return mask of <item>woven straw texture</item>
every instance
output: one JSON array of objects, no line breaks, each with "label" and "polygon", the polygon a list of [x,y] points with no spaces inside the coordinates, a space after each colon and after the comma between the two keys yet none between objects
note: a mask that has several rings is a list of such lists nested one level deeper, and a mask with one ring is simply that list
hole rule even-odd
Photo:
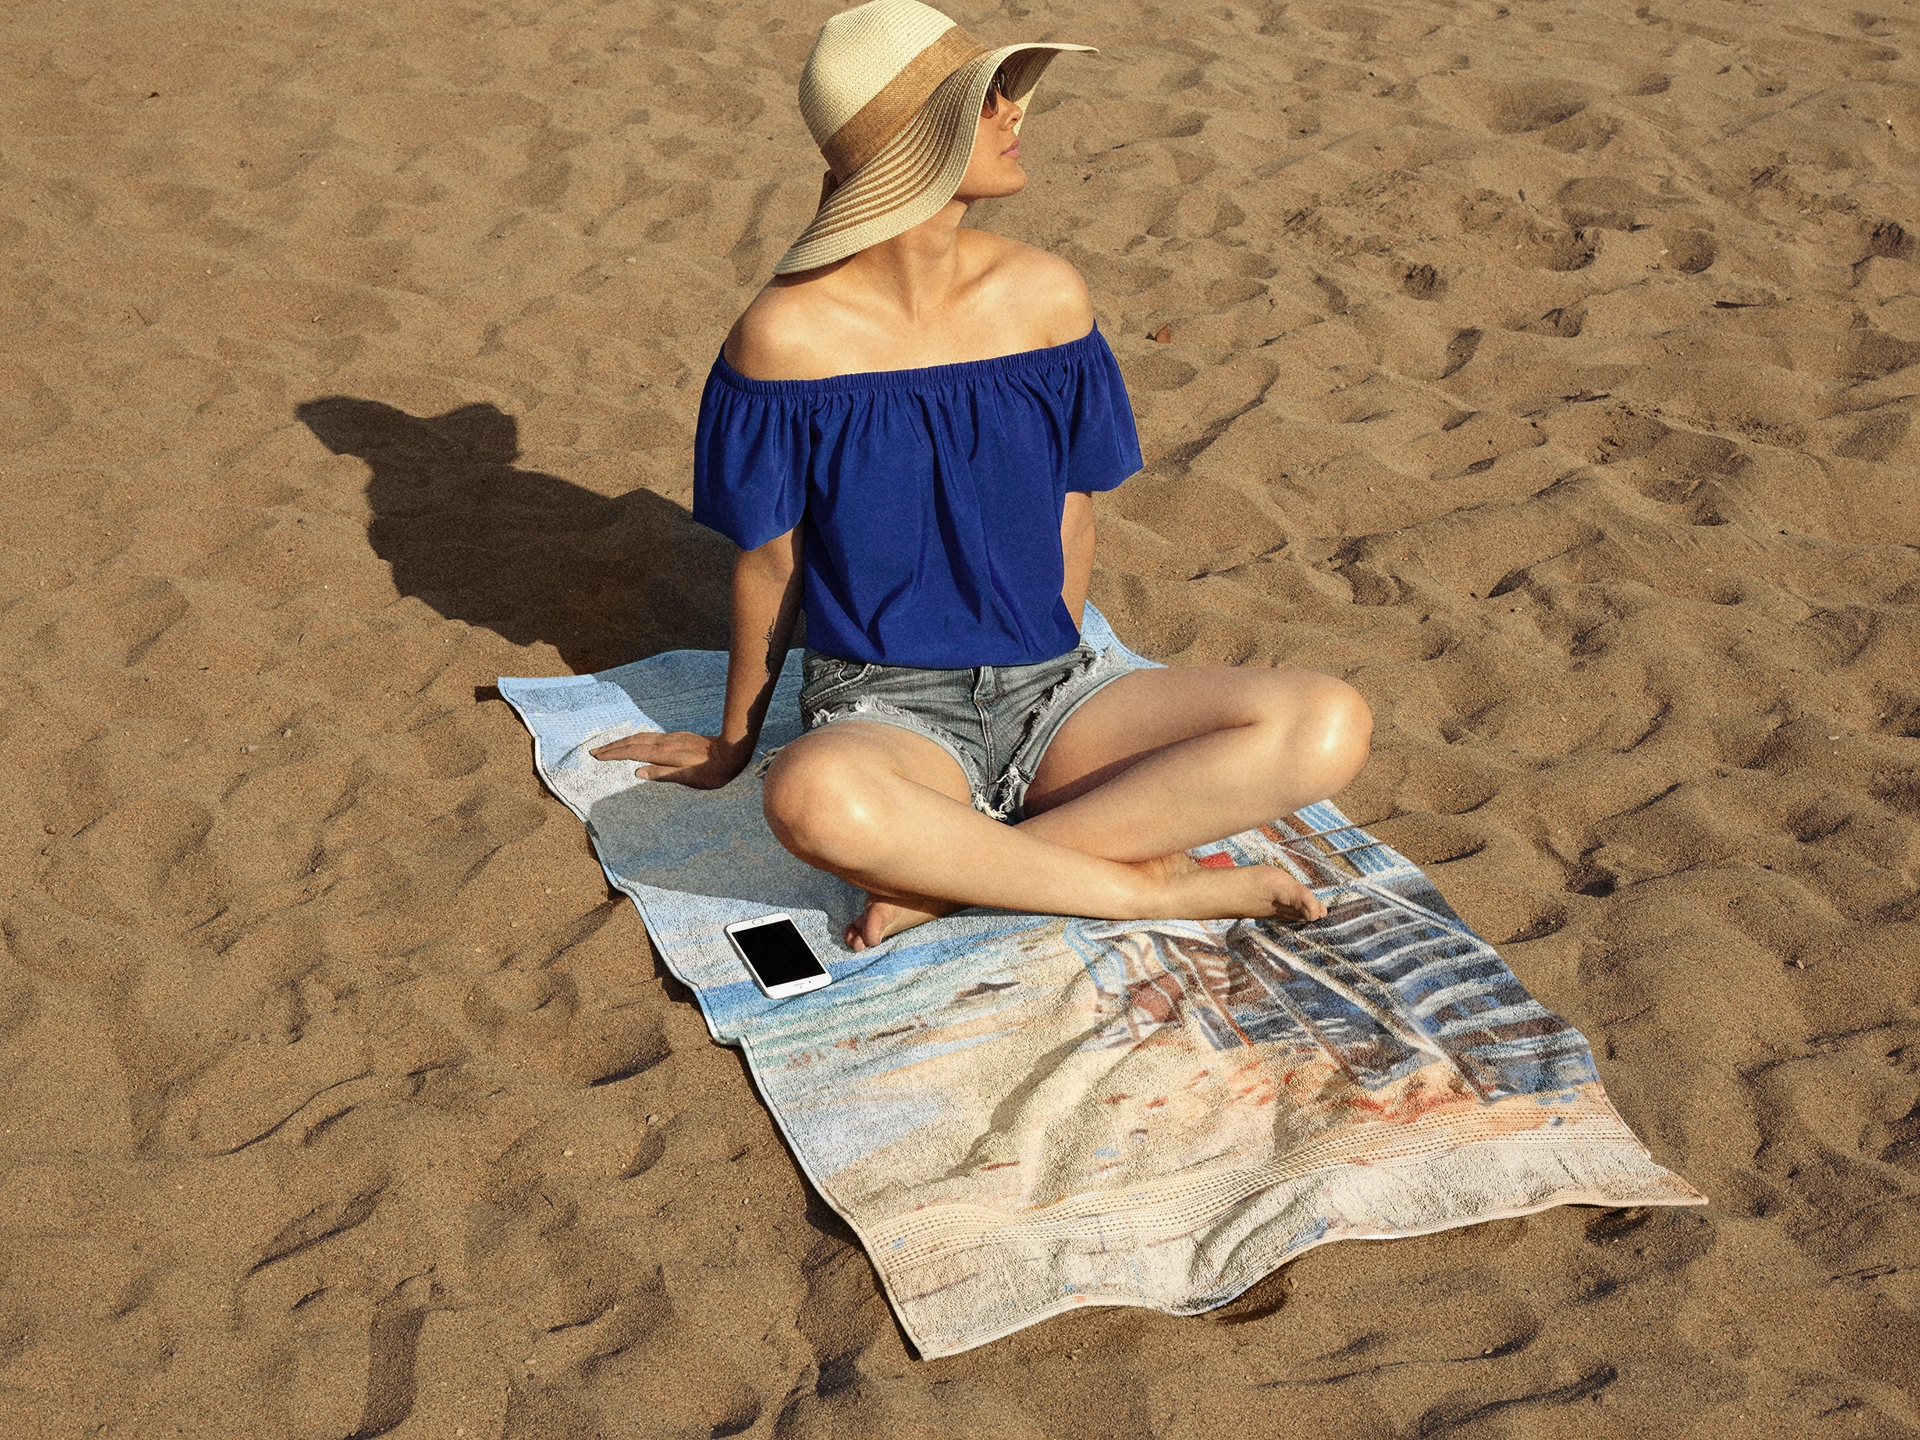
[{"label": "woven straw texture", "polygon": [[958,28],[948,16],[915,0],[874,0],[831,17],[823,26],[800,80],[799,101],[802,114],[816,143],[824,149],[829,139],[918,55],[948,31]]},{"label": "woven straw texture", "polygon": [[[1091,50],[1090,46],[1028,42],[991,49],[962,64],[939,84],[897,135],[826,197],[814,218],[773,269],[780,276],[828,265],[906,231],[937,213],[954,196],[966,171],[979,112],[995,70],[1008,61],[1011,98],[1024,109],[1044,69],[1057,52]],[[822,148],[923,50],[957,27],[943,15],[912,0],[875,0],[827,22],[802,77],[800,102],[811,133]]]}]

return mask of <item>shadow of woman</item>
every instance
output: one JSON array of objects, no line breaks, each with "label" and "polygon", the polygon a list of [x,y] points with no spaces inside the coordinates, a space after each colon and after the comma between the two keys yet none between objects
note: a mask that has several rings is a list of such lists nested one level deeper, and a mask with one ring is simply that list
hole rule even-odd
[{"label": "shadow of woman", "polygon": [[445,617],[488,628],[516,645],[551,644],[574,673],[602,669],[667,649],[726,649],[731,549],[725,540],[697,525],[682,507],[642,489],[611,499],[554,476],[514,467],[518,452],[516,420],[489,403],[468,405],[439,416],[420,417],[370,399],[333,395],[300,403],[295,414],[330,451],[359,457],[369,465],[370,546],[389,565],[398,593],[419,598]]}]

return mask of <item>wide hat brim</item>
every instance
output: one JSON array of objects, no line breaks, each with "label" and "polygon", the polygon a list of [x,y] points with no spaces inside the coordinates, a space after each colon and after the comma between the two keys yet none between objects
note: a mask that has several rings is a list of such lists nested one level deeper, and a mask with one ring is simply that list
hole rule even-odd
[{"label": "wide hat brim", "polygon": [[900,234],[932,217],[953,198],[966,172],[982,107],[995,71],[1007,64],[1009,97],[1024,111],[1041,75],[1056,54],[1069,51],[1091,53],[1094,47],[1055,43],[1025,43],[989,50],[965,62],[941,82],[902,130],[858,170],[830,191],[812,220],[774,267],[774,275],[785,275],[829,265]]}]

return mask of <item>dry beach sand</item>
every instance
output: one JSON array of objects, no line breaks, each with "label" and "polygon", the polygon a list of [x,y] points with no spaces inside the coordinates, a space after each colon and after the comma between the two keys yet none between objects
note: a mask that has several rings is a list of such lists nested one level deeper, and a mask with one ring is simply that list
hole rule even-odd
[{"label": "dry beach sand", "polygon": [[1060,36],[1105,50],[1056,63],[1026,130],[1031,189],[979,218],[1080,265],[1133,388],[1149,469],[1103,502],[1095,597],[1134,646],[1169,664],[1302,662],[1348,676],[1378,711],[1376,758],[1341,804],[1421,862],[1541,999],[1585,1030],[1621,1113],[1711,1207],[1625,1214],[1567,1209],[1423,1239],[1319,1249],[1209,1317],[1087,1311],[933,1364],[907,1352],[860,1251],[799,1178],[740,1064],[655,963],[632,905],[609,895],[578,824],[536,785],[525,732],[487,686],[723,640],[725,547],[690,524],[688,446],[701,381],[725,328],[811,209],[819,173],[791,96],[823,4],[10,4],[0,17],[0,704],[5,753],[0,982],[0,1429],[10,1436],[442,1437],[1905,1436],[1920,1434],[1920,429],[1920,5],[1650,0],[950,6],[984,40]]}]

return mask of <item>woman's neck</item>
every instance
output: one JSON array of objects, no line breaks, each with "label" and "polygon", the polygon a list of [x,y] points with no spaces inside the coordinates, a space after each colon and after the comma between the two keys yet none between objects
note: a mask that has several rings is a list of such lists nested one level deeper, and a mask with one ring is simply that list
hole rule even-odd
[{"label": "woman's neck", "polygon": [[856,283],[912,325],[943,309],[961,282],[961,259],[958,233],[968,205],[956,198],[927,220],[897,236],[858,252],[842,265],[841,276]]}]

